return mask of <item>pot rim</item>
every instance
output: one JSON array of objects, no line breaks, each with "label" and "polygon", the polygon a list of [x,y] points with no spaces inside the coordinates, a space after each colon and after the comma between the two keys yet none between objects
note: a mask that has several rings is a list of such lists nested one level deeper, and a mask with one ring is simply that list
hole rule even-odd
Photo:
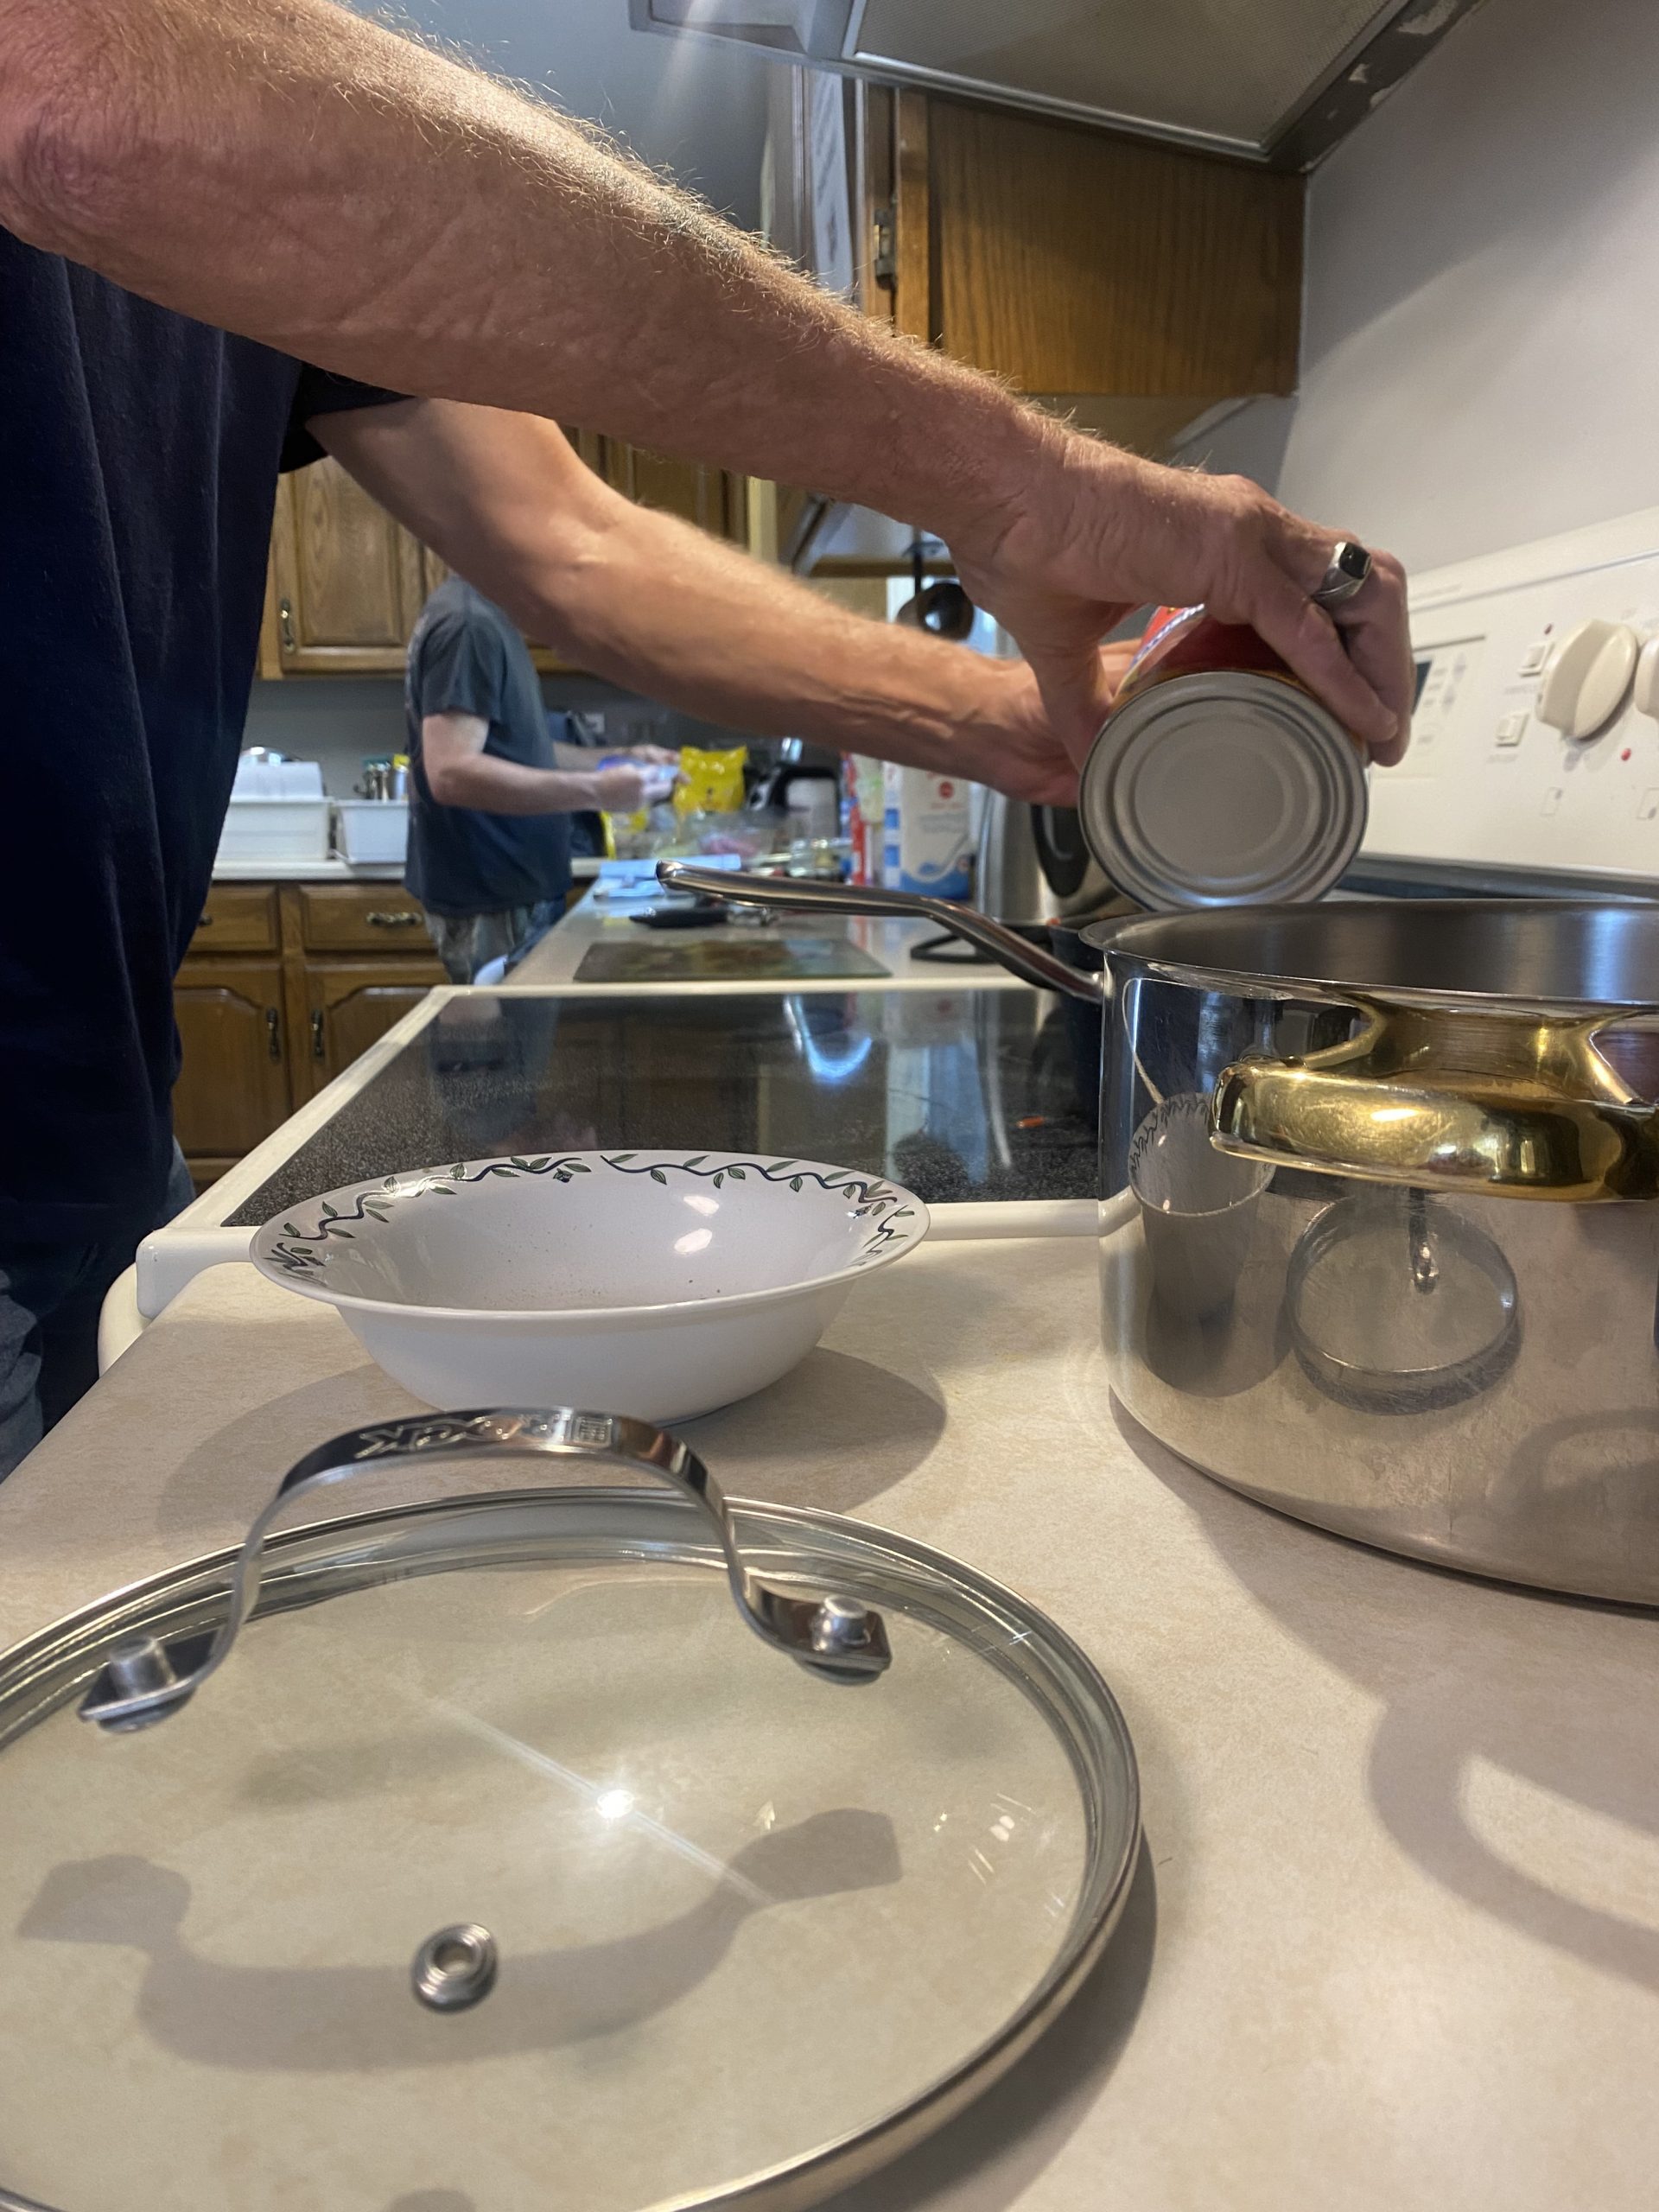
[{"label": "pot rim", "polygon": [[[1516,991],[1372,982],[1308,971],[1273,974],[1209,959],[1182,958],[1160,944],[1174,930],[1195,936],[1220,913],[1243,914],[1266,924],[1302,918],[1313,910],[1308,906],[1285,903],[1151,916],[1119,924],[1096,924],[1081,932],[1086,941],[1101,946],[1113,975],[1129,969],[1177,983],[1235,991],[1246,988],[1252,997],[1312,995],[1344,1006],[1378,995],[1393,1003],[1480,1013],[1604,1015],[1608,1022],[1659,1020],[1659,982],[1649,998],[1523,995]],[[1535,920],[1614,912],[1653,914],[1656,937],[1659,938],[1659,902],[1631,899],[1447,898],[1409,901],[1412,912],[1430,920],[1465,915],[1522,913]],[[1343,901],[1344,908],[1399,908],[1402,901],[1378,898]]]}]

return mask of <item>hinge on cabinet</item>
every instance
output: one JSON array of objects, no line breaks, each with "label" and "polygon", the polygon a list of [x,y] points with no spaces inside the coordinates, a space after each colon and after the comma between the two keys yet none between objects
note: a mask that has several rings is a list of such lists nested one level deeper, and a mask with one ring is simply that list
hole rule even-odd
[{"label": "hinge on cabinet", "polygon": [[888,202],[874,210],[872,219],[871,275],[874,283],[884,289],[893,289],[896,284],[896,213],[893,203]]}]

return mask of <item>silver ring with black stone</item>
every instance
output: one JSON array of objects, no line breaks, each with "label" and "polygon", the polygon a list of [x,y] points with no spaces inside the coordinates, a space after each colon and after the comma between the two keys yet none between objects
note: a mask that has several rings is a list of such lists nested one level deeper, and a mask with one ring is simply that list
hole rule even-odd
[{"label": "silver ring with black stone", "polygon": [[1367,549],[1355,542],[1344,540],[1337,543],[1320,584],[1311,595],[1313,603],[1329,611],[1348,603],[1363,588],[1372,570],[1372,556]]}]

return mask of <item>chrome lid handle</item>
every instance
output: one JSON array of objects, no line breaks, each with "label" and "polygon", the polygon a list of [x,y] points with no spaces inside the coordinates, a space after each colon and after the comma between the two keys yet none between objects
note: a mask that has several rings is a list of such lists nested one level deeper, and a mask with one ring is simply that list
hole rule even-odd
[{"label": "chrome lid handle", "polygon": [[113,1732],[140,1728],[176,1712],[224,1662],[252,1609],[259,1589],[264,1541],[276,1516],[293,1499],[350,1478],[365,1469],[419,1455],[569,1458],[620,1464],[658,1474],[700,1507],[721,1543],[733,1598],[745,1622],[769,1645],[830,1680],[868,1681],[887,1669],[892,1654],[880,1615],[835,1594],[791,1594],[769,1586],[752,1573],[739,1547],[725,1497],[700,1458],[683,1443],[642,1421],[582,1410],[499,1408],[416,1415],[351,1431],[321,1446],[295,1464],[253,1523],[234,1561],[226,1618],[215,1630],[176,1637],[130,1637],[113,1646],[79,1709],[80,1716]]}]

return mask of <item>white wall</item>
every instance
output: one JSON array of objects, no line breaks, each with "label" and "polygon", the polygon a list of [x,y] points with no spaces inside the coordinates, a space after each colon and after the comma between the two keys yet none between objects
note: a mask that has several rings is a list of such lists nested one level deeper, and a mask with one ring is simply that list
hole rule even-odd
[{"label": "white wall", "polygon": [[1487,0],[1311,180],[1302,378],[1295,402],[1255,402],[1188,454],[1258,476],[1289,504],[1394,549],[1411,567],[1432,567],[1659,503],[1659,0]]}]

